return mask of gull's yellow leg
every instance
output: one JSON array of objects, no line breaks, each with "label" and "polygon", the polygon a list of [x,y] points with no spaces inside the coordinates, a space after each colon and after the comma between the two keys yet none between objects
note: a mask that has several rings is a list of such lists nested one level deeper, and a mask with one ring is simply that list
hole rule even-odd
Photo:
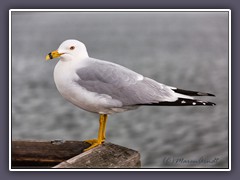
[{"label": "gull's yellow leg", "polygon": [[86,140],[85,142],[89,143],[90,144],[92,145],[83,151],[87,151],[101,144],[105,141],[106,126],[107,120],[107,114],[100,114],[99,123],[98,139],[94,139]]},{"label": "gull's yellow leg", "polygon": [[106,129],[107,119],[107,115],[104,116],[103,125],[103,129],[102,136],[104,142],[106,138]]}]

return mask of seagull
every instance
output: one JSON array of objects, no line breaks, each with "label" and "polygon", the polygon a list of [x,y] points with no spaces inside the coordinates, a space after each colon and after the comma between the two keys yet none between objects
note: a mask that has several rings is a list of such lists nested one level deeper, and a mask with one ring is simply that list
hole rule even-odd
[{"label": "seagull", "polygon": [[91,145],[83,151],[87,151],[105,142],[106,127],[108,115],[135,109],[141,106],[214,106],[216,103],[195,99],[191,96],[216,96],[209,93],[185,90],[165,85],[151,79],[120,65],[110,62],[89,57],[86,47],[83,43],[77,40],[66,40],[60,45],[58,49],[47,54],[46,60],[50,60],[56,58],[60,58],[54,69],[54,80],[57,88],[61,95],[67,100],[78,107],[87,111],[99,114],[99,123],[98,138],[84,141]]}]

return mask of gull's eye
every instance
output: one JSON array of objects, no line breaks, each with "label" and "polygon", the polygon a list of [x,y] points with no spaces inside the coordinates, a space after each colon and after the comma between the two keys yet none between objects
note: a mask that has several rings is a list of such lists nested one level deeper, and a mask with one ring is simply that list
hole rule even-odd
[{"label": "gull's eye", "polygon": [[71,46],[70,49],[70,50],[74,50],[75,48],[75,46]]}]

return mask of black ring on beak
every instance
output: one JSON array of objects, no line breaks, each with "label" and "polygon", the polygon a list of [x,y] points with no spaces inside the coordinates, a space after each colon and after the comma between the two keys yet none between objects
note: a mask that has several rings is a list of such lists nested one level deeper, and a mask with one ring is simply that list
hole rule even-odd
[{"label": "black ring on beak", "polygon": [[50,59],[53,59],[52,53],[47,54],[49,55]]}]

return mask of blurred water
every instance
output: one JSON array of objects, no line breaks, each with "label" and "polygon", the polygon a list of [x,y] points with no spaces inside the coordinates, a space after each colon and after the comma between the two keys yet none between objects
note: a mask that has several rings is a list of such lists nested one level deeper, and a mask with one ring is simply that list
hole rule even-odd
[{"label": "blurred water", "polygon": [[[98,115],[89,113],[77,108],[63,99],[56,89],[53,79],[53,69],[58,60],[48,62],[44,61],[46,53],[58,48],[59,44],[64,40],[74,38],[86,43],[90,57],[108,60],[123,65],[157,81],[180,88],[204,91],[214,93],[217,98],[207,98],[217,103],[216,107],[142,107],[136,110],[110,116],[107,127],[107,141],[138,150],[141,154],[142,163],[143,167],[165,168],[170,167],[228,167],[228,14],[224,12],[207,13],[201,12],[176,13],[164,12],[137,13],[125,12],[39,12],[14,12],[12,18],[12,139],[39,139],[50,140],[54,139],[73,140],[80,140],[96,138],[98,128]],[[219,159],[213,163],[171,163],[172,158],[183,158],[187,160],[197,160],[202,157],[208,160]]]}]

